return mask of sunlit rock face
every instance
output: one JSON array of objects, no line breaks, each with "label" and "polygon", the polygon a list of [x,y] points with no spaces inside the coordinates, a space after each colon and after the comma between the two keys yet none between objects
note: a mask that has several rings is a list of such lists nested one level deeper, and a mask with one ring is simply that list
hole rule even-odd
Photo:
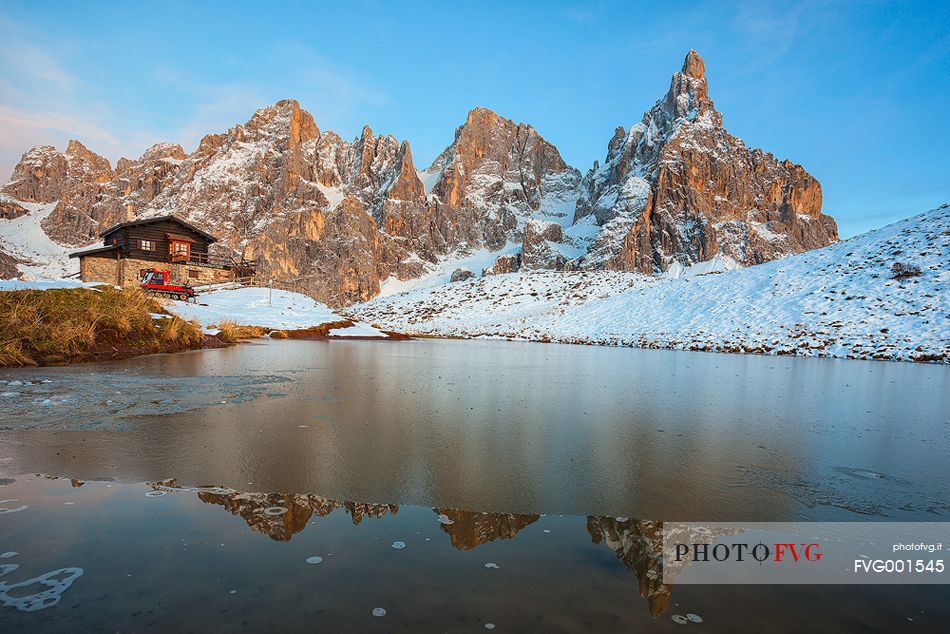
[{"label": "sunlit rock face", "polygon": [[453,546],[459,550],[470,550],[489,542],[501,539],[511,539],[527,526],[537,521],[541,516],[536,514],[530,515],[469,511],[457,509],[433,509],[442,516],[440,526],[443,531],[449,535]]},{"label": "sunlit rock face", "polygon": [[422,275],[431,263],[448,254],[519,241],[524,221],[543,206],[546,195],[567,195],[580,178],[530,126],[514,123],[485,109],[474,109],[427,174],[428,193],[417,172],[409,144],[364,127],[359,137],[348,143],[332,132],[321,133],[310,115],[291,99],[258,110],[249,121],[220,134],[207,134],[191,155],[175,144],[161,143],[150,148],[138,159],[120,159],[115,167],[74,140],[62,154],[50,146],[38,146],[25,154],[2,192],[2,217],[14,218],[27,212],[16,201],[58,203],[42,225],[48,236],[65,245],[84,245],[94,241],[103,228],[135,218],[175,213],[220,238],[219,247],[234,255],[257,259],[262,277],[284,281],[333,306],[364,301],[378,294],[381,281],[391,277],[406,280]]},{"label": "sunlit rock face", "polygon": [[43,221],[43,228],[50,237],[63,244],[87,244],[97,235],[101,222],[111,222],[110,218],[99,218],[92,209],[97,201],[100,187],[113,179],[114,173],[108,160],[89,150],[78,141],[71,140],[62,154],[50,146],[38,146],[25,153],[14,170],[11,180],[0,192],[11,198],[24,202],[57,203],[55,210]]},{"label": "sunlit rock face", "polygon": [[617,128],[603,165],[596,164],[585,176],[575,215],[575,223],[588,222],[598,227],[596,236],[580,263],[582,267],[650,273],[667,270],[674,262],[686,266],[711,259],[720,253],[741,265],[750,265],[828,245],[838,240],[835,220],[821,213],[822,201],[820,184],[800,166],[757,149],[750,149],[723,128],[722,117],[709,97],[704,62],[694,50],[689,52],[681,70],[673,75],[668,93],[630,129]]},{"label": "sunlit rock face", "polygon": [[[175,214],[220,238],[214,247],[225,254],[257,260],[259,274],[336,307],[376,297],[386,279],[408,281],[432,272],[436,264],[460,260],[481,250],[508,254],[487,270],[491,273],[519,270],[602,269],[657,273],[723,256],[736,265],[750,265],[829,244],[838,238],[835,222],[821,212],[821,187],[802,167],[749,147],[726,131],[709,95],[704,61],[692,50],[663,97],[631,129],[618,128],[608,145],[607,157],[584,175],[565,163],[556,147],[529,125],[509,120],[484,107],[471,110],[449,144],[427,169],[417,170],[409,143],[364,127],[352,142],[318,128],[312,116],[290,98],[260,109],[246,122],[221,133],[207,134],[190,154],[174,143],[157,143],[136,159],[120,158],[115,165],[73,140],[62,153],[49,146],[36,146],[24,155],[0,193],[0,218],[15,218],[27,212],[26,203],[56,204],[41,226],[59,244],[74,246],[95,243],[99,232],[113,224],[141,217]],[[0,270],[17,274],[8,254]]]},{"label": "sunlit rock face", "polygon": [[508,120],[485,108],[476,108],[469,112],[464,124],[456,130],[454,142],[426,170],[427,177],[435,180],[428,203],[434,208],[437,226],[452,246],[482,247],[497,251],[509,241],[518,241],[525,223],[537,215],[555,215],[559,201],[575,199],[580,174],[563,161],[557,149],[538,134],[532,126]]}]

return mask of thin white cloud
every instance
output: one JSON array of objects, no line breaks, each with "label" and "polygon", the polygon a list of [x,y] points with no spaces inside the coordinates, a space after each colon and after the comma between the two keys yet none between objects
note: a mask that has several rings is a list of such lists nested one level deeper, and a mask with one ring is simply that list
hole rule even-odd
[{"label": "thin white cloud", "polygon": [[[70,138],[77,138],[92,150],[109,158],[114,163],[120,156],[137,157],[154,142],[167,141],[178,143],[188,152],[193,151],[204,134],[223,131],[250,118],[257,109],[283,98],[297,98],[303,107],[312,110],[321,128],[343,125],[351,126],[354,115],[389,103],[389,97],[366,80],[320,56],[298,41],[282,43],[284,57],[294,63],[279,79],[269,76],[215,84],[192,69],[158,64],[152,71],[151,82],[167,86],[176,99],[175,110],[186,112],[180,121],[169,121],[146,108],[136,112],[117,112],[111,104],[102,102],[102,89],[70,71],[66,52],[71,43],[45,41],[43,35],[0,14],[0,95],[0,182],[5,182],[23,153],[35,145],[53,145],[62,151]],[[227,62],[240,65],[240,59],[230,58]]]},{"label": "thin white cloud", "polygon": [[3,96],[0,105],[0,180],[5,181],[22,154],[30,148],[40,144],[53,145],[63,150],[69,138],[77,138],[98,152],[116,157],[126,152],[140,139],[139,135],[121,136],[110,130],[111,115],[101,104],[87,96],[93,92],[59,62],[48,47],[25,27],[0,16],[0,38],[5,44],[0,50],[0,87]]},{"label": "thin white cloud", "polygon": [[731,25],[737,40],[749,53],[740,60],[746,73],[761,71],[793,50],[808,33],[832,22],[828,16],[839,9],[832,3],[808,1],[753,0],[736,5]]}]

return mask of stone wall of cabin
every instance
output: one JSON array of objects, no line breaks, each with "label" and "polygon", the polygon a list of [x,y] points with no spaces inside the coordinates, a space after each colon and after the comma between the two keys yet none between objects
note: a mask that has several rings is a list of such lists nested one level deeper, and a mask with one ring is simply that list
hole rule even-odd
[{"label": "stone wall of cabin", "polygon": [[118,262],[115,257],[101,256],[82,256],[80,259],[80,279],[85,282],[100,282],[113,285],[118,282],[117,271]]},{"label": "stone wall of cabin", "polygon": [[160,263],[132,258],[123,258],[118,261],[114,258],[98,256],[82,256],[80,260],[80,279],[85,282],[100,282],[125,286],[135,286],[141,282],[140,270],[151,268],[169,271],[169,283],[181,285],[187,283],[193,286],[232,281],[232,272],[228,270],[184,263]]}]

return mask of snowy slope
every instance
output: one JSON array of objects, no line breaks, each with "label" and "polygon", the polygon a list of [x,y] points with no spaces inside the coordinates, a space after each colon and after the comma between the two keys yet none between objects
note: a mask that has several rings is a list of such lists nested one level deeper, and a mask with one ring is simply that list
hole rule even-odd
[{"label": "snowy slope", "polygon": [[[819,250],[752,267],[699,276],[685,275],[663,278],[601,271],[510,274],[450,284],[377,299],[349,308],[349,313],[387,329],[419,334],[501,337],[533,340],[686,349],[902,360],[950,360],[950,234],[950,208],[945,206]],[[895,280],[890,267],[899,261],[919,267],[921,276]]]},{"label": "snowy slope", "polygon": [[[199,293],[197,303],[165,300],[165,308],[187,320],[194,320],[207,329],[224,321],[230,321],[237,324],[284,330],[302,330],[348,319],[330,310],[327,306],[304,295],[282,290],[263,288],[232,288]],[[51,279],[36,281],[12,280],[0,280],[0,291],[47,290],[70,288],[89,288],[93,290],[102,283],[63,279]],[[367,324],[356,322],[351,327],[331,329],[328,333],[332,337],[389,338],[387,334]]]},{"label": "snowy slope", "polygon": [[99,282],[84,282],[74,279],[45,279],[32,281],[22,280],[0,280],[0,291],[41,290],[45,290],[71,288],[93,288],[104,285]]},{"label": "snowy slope", "polygon": [[7,200],[27,209],[29,213],[14,219],[0,218],[0,252],[4,252],[19,261],[18,268],[23,279],[56,279],[79,273],[79,264],[77,259],[70,260],[67,255],[74,250],[63,246],[50,239],[41,227],[41,222],[53,211],[57,203],[40,204],[14,200],[8,196],[0,194],[0,200]]},{"label": "snowy slope", "polygon": [[400,280],[394,276],[389,277],[381,283],[379,296],[389,296],[407,291],[436,286],[450,282],[452,273],[459,268],[472,272],[476,277],[480,277],[483,270],[491,266],[497,258],[503,255],[516,254],[520,251],[521,245],[517,243],[509,242],[496,252],[484,247],[467,254],[454,253],[439,259],[436,264],[426,263],[423,276],[407,280]]},{"label": "snowy slope", "polygon": [[[287,291],[263,288],[238,288],[225,290],[219,290],[198,294],[198,304],[178,301],[168,302],[167,309],[185,319],[196,320],[205,328],[219,324],[223,321],[230,321],[240,325],[249,325],[282,330],[298,330],[346,320],[326,306],[305,295]],[[331,334],[335,336],[388,337],[383,333],[365,324],[355,324],[349,328],[333,330]]]}]

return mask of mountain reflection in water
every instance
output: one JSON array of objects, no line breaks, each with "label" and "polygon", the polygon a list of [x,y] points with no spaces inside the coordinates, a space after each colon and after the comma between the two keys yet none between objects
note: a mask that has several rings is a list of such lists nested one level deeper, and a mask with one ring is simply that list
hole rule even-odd
[{"label": "mountain reflection in water", "polygon": [[[152,490],[173,493],[195,493],[203,503],[222,507],[233,515],[238,516],[254,531],[279,542],[287,542],[309,525],[313,517],[324,517],[340,508],[347,513],[356,527],[366,518],[381,518],[398,513],[400,505],[343,501],[306,493],[281,493],[241,492],[219,486],[180,487],[175,479],[147,484]],[[647,601],[651,616],[660,616],[669,606],[672,585],[662,583],[663,562],[662,553],[662,522],[600,516],[587,516],[587,526],[593,545],[603,544],[612,550],[625,567],[638,580],[640,595]],[[512,539],[523,529],[542,518],[540,514],[503,513],[447,508],[433,508],[442,529],[456,550],[469,551],[489,542]]]},{"label": "mountain reflection in water", "polygon": [[[912,619],[917,631],[943,631],[948,617],[944,586],[727,586],[678,583],[675,569],[662,574],[661,538],[664,522],[618,516],[488,512],[445,506],[356,502],[305,493],[239,491],[221,486],[191,486],[169,479],[150,483],[21,475],[0,479],[0,628],[5,632],[155,631],[296,631],[302,622],[326,631],[481,631],[488,623],[509,631],[678,631],[685,616],[691,614],[716,631],[795,631],[805,612],[815,615],[816,631],[841,632],[869,622],[882,623],[882,630],[895,631]],[[373,616],[377,608],[387,610],[384,619]]]},{"label": "mountain reflection in water", "polygon": [[663,613],[669,606],[672,585],[662,583],[663,573],[663,559],[662,548],[663,523],[649,520],[637,520],[625,518],[598,517],[588,516],[587,521],[587,528],[594,544],[604,544],[612,550],[628,570],[635,575],[639,583],[640,595],[647,600],[651,615],[657,616]]}]

